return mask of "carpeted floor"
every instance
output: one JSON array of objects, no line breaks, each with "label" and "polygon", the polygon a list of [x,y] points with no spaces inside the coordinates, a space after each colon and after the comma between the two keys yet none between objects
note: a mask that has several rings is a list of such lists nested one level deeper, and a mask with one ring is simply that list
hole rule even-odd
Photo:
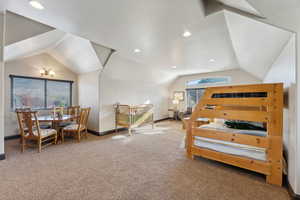
[{"label": "carpeted floor", "polygon": [[289,199],[286,189],[266,184],[263,176],[248,171],[200,158],[194,161],[186,158],[182,143],[184,134],[181,129],[181,124],[175,122],[167,121],[156,124],[154,131],[147,126],[138,130],[134,136],[130,137],[123,133],[100,137],[90,135],[88,140],[78,143],[70,140],[64,144],[46,147],[39,155],[36,149],[28,149],[22,155],[19,151],[18,140],[6,141],[7,160],[0,162],[0,200],[153,200],[193,200],[197,199],[206,200],[261,200],[282,200]]}]

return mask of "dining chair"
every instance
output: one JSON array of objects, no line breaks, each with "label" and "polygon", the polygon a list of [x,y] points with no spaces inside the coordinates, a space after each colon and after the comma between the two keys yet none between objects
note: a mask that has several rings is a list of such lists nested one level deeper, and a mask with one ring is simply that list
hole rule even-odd
[{"label": "dining chair", "polygon": [[[16,108],[15,110],[16,114],[18,112],[27,112],[31,111],[31,108],[29,107],[23,107],[21,108]],[[26,132],[28,132],[28,128],[26,127],[23,128],[24,132],[28,133]],[[22,144],[22,142],[23,138],[21,136],[20,138],[20,144]]]},{"label": "dining chair", "polygon": [[[37,111],[16,111],[19,125],[19,129],[21,137],[21,152],[24,152],[26,146],[31,146],[26,142],[29,141],[36,141],[38,145],[38,152],[40,153],[43,147],[47,146],[51,144],[56,144],[57,142],[57,131],[53,129],[42,129],[40,128],[38,119],[37,115]],[[44,145],[42,144],[44,143],[52,140],[52,142]],[[24,130],[27,129],[27,131]]]},{"label": "dining chair", "polygon": [[54,117],[57,117],[57,114],[62,115],[64,114],[64,107],[54,107],[53,109],[53,113]]},{"label": "dining chair", "polygon": [[80,114],[80,106],[69,106],[67,109],[67,114],[73,116],[71,117],[76,117],[70,121],[78,123],[79,121],[79,117],[78,117]]},{"label": "dining chair", "polygon": [[80,116],[78,122],[79,123],[72,124],[63,128],[61,134],[62,138],[62,142],[64,142],[64,138],[65,134],[73,134],[77,135],[77,139],[79,143],[81,139],[81,135],[84,131],[85,137],[86,139],[87,137],[87,124],[89,116],[89,115],[91,108],[82,108],[80,112]]},{"label": "dining chair", "polygon": [[[64,107],[54,107],[52,113],[53,111],[53,114],[54,118],[59,117],[63,117],[65,109]],[[59,129],[56,130],[60,132],[60,128],[61,129],[71,124],[71,122],[61,122],[55,125],[55,127]]]}]

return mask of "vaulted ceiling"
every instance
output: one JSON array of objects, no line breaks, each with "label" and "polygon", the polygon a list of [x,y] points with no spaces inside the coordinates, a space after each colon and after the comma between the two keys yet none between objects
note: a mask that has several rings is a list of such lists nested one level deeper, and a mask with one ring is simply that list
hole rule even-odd
[{"label": "vaulted ceiling", "polygon": [[[80,0],[40,0],[46,9],[42,11],[35,10],[29,5],[27,0],[3,0],[0,6],[53,27],[60,30],[51,30],[21,42],[14,43],[9,46],[12,53],[8,55],[9,60],[14,57],[27,55],[47,48],[47,52],[61,62],[72,67],[75,72],[80,73],[93,70],[100,67],[95,59],[95,54],[91,53],[87,55],[74,50],[80,49],[79,45],[83,45],[87,49],[92,50],[93,43],[87,43],[82,38],[65,33],[72,33],[100,44],[116,49],[121,56],[139,63],[144,64],[176,76],[186,74],[218,71],[229,69],[240,68],[261,79],[263,78],[271,65],[278,56],[291,37],[291,33],[276,27],[254,20],[255,16],[264,17],[264,13],[257,9],[253,1],[219,0],[214,2],[215,9],[207,15],[205,11],[205,1],[195,0],[184,1],[180,0],[130,0],[122,1],[112,0],[108,1],[102,0],[92,0],[88,2]],[[24,46],[24,42],[32,43],[30,52],[25,50],[17,47]],[[182,33],[188,29],[193,35],[188,38],[183,38]],[[133,53],[136,48],[141,49],[140,53]],[[170,68],[174,65],[178,66],[176,70]],[[210,3],[215,0],[206,0]],[[19,53],[15,49],[21,49]],[[51,41],[54,45],[50,45]]]},{"label": "vaulted ceiling", "polygon": [[6,35],[4,53],[4,60],[7,61],[23,58],[42,53],[47,53],[70,69],[74,72],[80,74],[98,70],[102,68],[110,52],[110,49],[80,37],[58,30],[54,28],[29,19],[11,12],[6,12]]}]

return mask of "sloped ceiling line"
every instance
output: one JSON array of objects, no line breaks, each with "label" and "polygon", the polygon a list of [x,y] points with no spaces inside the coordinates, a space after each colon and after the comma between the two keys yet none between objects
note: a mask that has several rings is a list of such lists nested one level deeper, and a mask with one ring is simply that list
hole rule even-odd
[{"label": "sloped ceiling line", "polygon": [[111,56],[115,51],[115,50],[93,42],[90,42],[98,58],[102,65],[102,67],[106,67],[105,66],[108,62]]},{"label": "sloped ceiling line", "polygon": [[116,50],[111,49],[109,54],[104,63],[103,64],[103,68],[106,66],[110,59],[112,55],[115,51]]},{"label": "sloped ceiling line", "polygon": [[205,16],[208,16],[215,13],[220,11],[227,10],[233,12],[235,12],[239,14],[251,17],[262,18],[266,18],[255,8],[246,0],[233,1],[229,0],[202,0]]},{"label": "sloped ceiling line", "polygon": [[226,15],[224,11],[223,13],[227,29],[227,32],[229,36],[229,40],[231,44],[233,51],[234,56],[237,63],[240,69],[241,68],[242,70],[241,65],[237,56],[237,54],[234,47],[233,43],[233,39],[230,33],[228,21],[226,17]]},{"label": "sloped ceiling line", "polygon": [[215,0],[222,3],[225,7],[225,8],[228,7],[233,8],[233,9],[242,11],[242,12],[246,13],[259,17],[263,17],[262,13],[258,11],[258,9],[254,6],[247,0],[237,0],[239,1],[233,0]]}]

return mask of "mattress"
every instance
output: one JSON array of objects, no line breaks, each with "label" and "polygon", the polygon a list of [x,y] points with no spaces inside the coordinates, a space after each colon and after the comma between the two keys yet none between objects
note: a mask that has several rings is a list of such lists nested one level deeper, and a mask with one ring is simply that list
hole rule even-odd
[{"label": "mattress", "polygon": [[[257,160],[265,161],[267,160],[266,149],[248,145],[234,143],[220,140],[216,140],[214,139],[195,136],[194,145],[199,147],[224,153],[234,155],[245,157]],[[246,134],[258,136],[265,136],[268,134],[264,131],[246,130],[241,130],[228,128],[221,124],[216,124],[213,123],[209,124],[200,126],[200,128],[208,129],[213,130],[217,130],[225,132],[235,133],[240,134]]]},{"label": "mattress", "polygon": [[224,125],[224,124],[211,123],[209,124],[203,125],[197,128],[212,130],[215,130],[225,132],[239,134],[245,134],[249,135],[258,136],[264,137],[267,136],[267,132],[266,131],[256,130],[245,130],[229,128]]}]

